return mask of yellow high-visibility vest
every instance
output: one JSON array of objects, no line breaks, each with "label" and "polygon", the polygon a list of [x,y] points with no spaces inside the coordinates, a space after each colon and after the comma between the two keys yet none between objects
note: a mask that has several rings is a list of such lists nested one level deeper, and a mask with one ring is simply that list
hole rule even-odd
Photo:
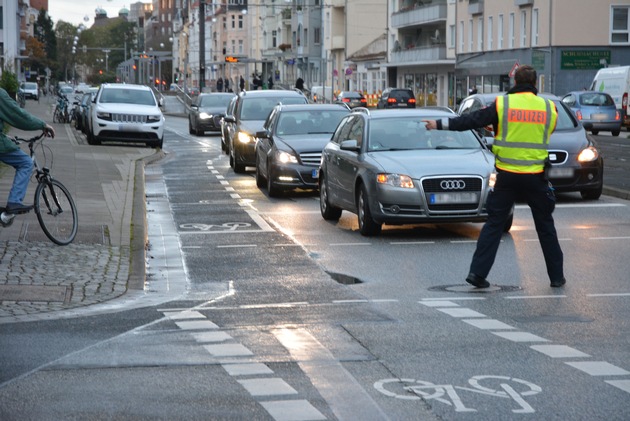
[{"label": "yellow high-visibility vest", "polygon": [[548,149],[549,139],[556,125],[558,115],[554,104],[549,100],[537,96],[529,91],[521,93],[506,95],[497,97],[496,103],[498,118],[498,125],[492,150],[495,155],[497,168],[510,172],[525,173],[539,173],[544,171],[544,165],[548,155]]}]

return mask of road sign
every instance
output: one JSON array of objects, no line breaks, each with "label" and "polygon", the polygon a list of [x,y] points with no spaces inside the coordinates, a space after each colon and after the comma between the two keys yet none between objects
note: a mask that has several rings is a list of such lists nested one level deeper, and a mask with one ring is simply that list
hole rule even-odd
[{"label": "road sign", "polygon": [[518,60],[517,62],[515,62],[513,66],[508,75],[510,78],[514,77],[514,75],[519,66]]}]

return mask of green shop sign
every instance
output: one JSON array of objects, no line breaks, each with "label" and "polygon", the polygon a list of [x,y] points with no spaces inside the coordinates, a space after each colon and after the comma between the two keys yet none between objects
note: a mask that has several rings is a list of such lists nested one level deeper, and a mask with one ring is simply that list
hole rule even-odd
[{"label": "green shop sign", "polygon": [[610,50],[606,51],[600,50],[572,50],[570,51],[561,51],[561,69],[566,70],[581,70],[598,69],[605,67],[601,60],[605,60],[608,65],[611,61],[611,54]]}]

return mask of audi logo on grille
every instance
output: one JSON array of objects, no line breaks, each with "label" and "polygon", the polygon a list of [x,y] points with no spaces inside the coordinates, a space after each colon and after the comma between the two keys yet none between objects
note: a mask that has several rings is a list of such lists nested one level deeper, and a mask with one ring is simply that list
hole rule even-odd
[{"label": "audi logo on grille", "polygon": [[444,180],[440,182],[440,187],[444,190],[461,190],[465,189],[466,185],[466,183],[462,180]]}]

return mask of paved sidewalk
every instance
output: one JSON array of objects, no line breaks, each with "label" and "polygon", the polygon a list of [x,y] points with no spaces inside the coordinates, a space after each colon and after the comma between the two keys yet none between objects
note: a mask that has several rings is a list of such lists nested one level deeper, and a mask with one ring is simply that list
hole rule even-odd
[{"label": "paved sidewalk", "polygon": [[[56,132],[56,138],[43,141],[54,152],[52,166],[47,152],[46,165],[51,168],[53,176],[64,184],[71,192],[78,209],[79,223],[77,238],[68,246],[56,246],[43,233],[34,212],[17,216],[10,227],[0,228],[0,323],[30,319],[28,315],[47,313],[87,306],[119,297],[129,289],[141,290],[144,286],[146,232],[144,182],[144,165],[161,157],[162,153],[143,146],[89,146],[85,140],[85,136],[67,124],[52,124],[53,98],[49,96],[37,101],[27,100],[27,110],[53,125]],[[0,203],[4,203],[10,189],[14,172],[12,168],[2,165],[0,169]],[[24,202],[31,205],[36,184],[31,182]],[[14,129],[10,132],[26,138],[31,137],[37,132],[22,132]],[[38,161],[43,162],[39,154]]]}]

